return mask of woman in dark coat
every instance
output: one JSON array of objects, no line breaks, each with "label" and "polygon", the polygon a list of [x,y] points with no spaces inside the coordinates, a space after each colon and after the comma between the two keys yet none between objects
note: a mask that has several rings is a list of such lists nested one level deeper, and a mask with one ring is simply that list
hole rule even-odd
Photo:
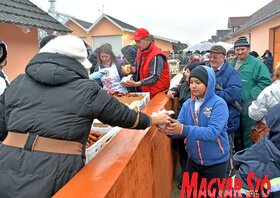
[{"label": "woman in dark coat", "polygon": [[263,55],[262,57],[263,59],[264,64],[266,65],[272,77],[273,73],[273,63],[274,59],[272,53],[268,50],[266,50]]},{"label": "woman in dark coat", "polygon": [[[91,65],[88,61],[86,49],[82,40],[74,36],[67,35],[58,37],[52,40],[43,47],[37,55],[33,57],[26,67],[25,74],[19,75],[11,84],[0,98],[0,141],[4,141],[0,145],[0,197],[41,197],[50,197],[71,179],[84,165],[84,153],[85,147],[94,117],[102,122],[114,126],[118,125],[127,128],[144,129],[153,124],[168,123],[168,115],[161,113],[151,117],[143,113],[131,110],[103,91],[94,81],[89,80],[85,67]],[[57,148],[45,143],[53,143]],[[22,141],[20,137],[25,137]]]}]

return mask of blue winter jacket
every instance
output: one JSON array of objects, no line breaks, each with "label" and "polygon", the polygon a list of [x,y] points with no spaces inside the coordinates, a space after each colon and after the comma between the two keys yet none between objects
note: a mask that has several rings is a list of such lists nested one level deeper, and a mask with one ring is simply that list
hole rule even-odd
[{"label": "blue winter jacket", "polygon": [[[204,66],[208,73],[208,84],[205,95],[204,102],[200,107],[198,115],[198,122],[196,126],[194,116],[194,110],[195,100],[193,96],[184,103],[178,117],[178,121],[184,125],[182,135],[179,137],[186,137],[186,147],[189,156],[195,163],[203,165],[212,165],[222,163],[229,159],[229,147],[227,131],[228,112],[228,108],[226,103],[221,97],[217,96],[214,92],[215,91],[216,79],[214,72],[211,68]],[[177,136],[172,136],[175,138]]]},{"label": "blue winter jacket", "polygon": [[223,98],[226,102],[228,106],[229,112],[228,127],[227,132],[230,133],[236,132],[239,127],[240,121],[241,104],[242,84],[240,74],[225,60],[220,70],[216,72],[215,71],[216,78],[216,82],[215,93],[219,96]]}]

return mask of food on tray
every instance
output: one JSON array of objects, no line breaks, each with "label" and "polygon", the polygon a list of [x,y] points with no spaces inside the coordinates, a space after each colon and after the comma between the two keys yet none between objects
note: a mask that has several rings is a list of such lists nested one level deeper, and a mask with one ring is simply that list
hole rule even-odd
[{"label": "food on tray", "polygon": [[99,122],[93,122],[93,127],[106,128],[110,125]]},{"label": "food on tray", "polygon": [[110,94],[116,97],[138,97],[139,95],[140,94],[132,93],[122,93],[117,91]]},{"label": "food on tray", "polygon": [[110,95],[112,95],[118,100],[124,104],[128,105],[126,106],[131,106],[132,102],[134,106],[134,108],[137,104],[135,103],[140,103],[141,100],[143,100],[144,96],[140,94],[132,93],[125,93],[115,92]]}]

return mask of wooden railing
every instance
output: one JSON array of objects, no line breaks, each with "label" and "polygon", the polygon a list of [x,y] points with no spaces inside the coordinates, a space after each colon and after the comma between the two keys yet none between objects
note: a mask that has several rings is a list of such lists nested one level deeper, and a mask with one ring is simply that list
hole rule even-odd
[{"label": "wooden railing", "polygon": [[[159,132],[156,127],[151,127],[144,130],[140,130],[122,129],[118,135],[91,161],[86,165],[59,191],[55,194],[54,198],[63,198],[78,197],[85,198],[89,197],[94,198],[104,197],[125,198],[139,197],[152,198],[158,198],[170,197],[174,176],[174,155],[170,139],[166,135]],[[149,114],[159,111],[164,108],[168,110],[173,109],[173,100],[167,98],[164,92],[157,94],[147,105],[142,111]]]}]

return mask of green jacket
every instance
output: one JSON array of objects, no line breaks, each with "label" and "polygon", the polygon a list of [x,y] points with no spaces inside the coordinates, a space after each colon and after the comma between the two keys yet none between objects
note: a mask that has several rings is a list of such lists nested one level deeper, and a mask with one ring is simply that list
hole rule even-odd
[{"label": "green jacket", "polygon": [[[245,61],[243,63],[238,70],[240,74],[242,82],[242,102],[241,125],[241,130],[243,135],[244,147],[248,147],[253,144],[252,143],[249,138],[249,134],[251,130],[251,128],[254,124],[256,122],[249,118],[248,113],[248,108],[252,102],[254,100],[255,100],[260,93],[263,89],[271,84],[271,79],[270,74],[265,64],[258,59],[250,55],[249,55]],[[234,58],[231,63],[235,68],[237,58]]]}]

